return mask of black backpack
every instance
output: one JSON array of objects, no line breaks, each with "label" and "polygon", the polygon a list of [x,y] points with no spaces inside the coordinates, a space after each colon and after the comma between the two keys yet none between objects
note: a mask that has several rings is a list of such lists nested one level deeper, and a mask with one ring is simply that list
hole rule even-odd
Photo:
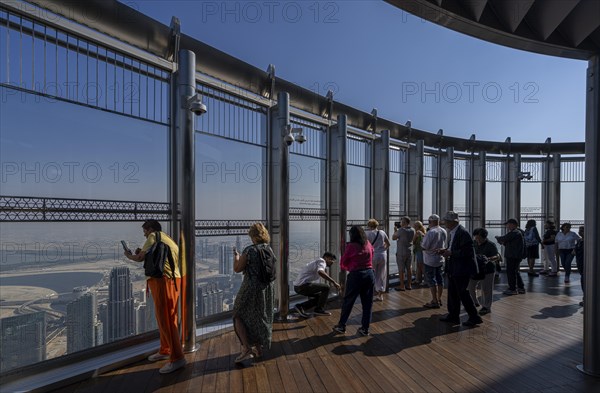
[{"label": "black backpack", "polygon": [[145,275],[148,277],[159,278],[163,278],[165,263],[168,259],[174,282],[175,280],[175,264],[169,246],[161,241],[161,234],[159,230],[155,232],[156,241],[150,249],[145,255],[144,264]]},{"label": "black backpack", "polygon": [[255,246],[257,252],[260,260],[257,271],[258,273],[258,278],[261,283],[268,284],[276,279],[276,271],[277,259],[274,254],[270,246],[267,245],[266,247],[261,247]]}]

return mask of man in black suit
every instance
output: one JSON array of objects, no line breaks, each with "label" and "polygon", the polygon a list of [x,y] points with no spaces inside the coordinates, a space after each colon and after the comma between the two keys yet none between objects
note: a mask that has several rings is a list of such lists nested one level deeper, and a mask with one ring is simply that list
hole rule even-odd
[{"label": "man in black suit", "polygon": [[461,302],[469,316],[468,320],[463,322],[463,326],[472,327],[484,322],[478,314],[472,298],[467,288],[469,283],[470,277],[477,272],[477,265],[475,257],[473,240],[469,233],[463,226],[459,224],[459,217],[457,213],[453,211],[448,211],[443,218],[448,234],[448,243],[447,248],[439,250],[439,253],[446,258],[446,271],[448,278],[448,314],[439,320],[455,324],[460,324],[460,316]]}]

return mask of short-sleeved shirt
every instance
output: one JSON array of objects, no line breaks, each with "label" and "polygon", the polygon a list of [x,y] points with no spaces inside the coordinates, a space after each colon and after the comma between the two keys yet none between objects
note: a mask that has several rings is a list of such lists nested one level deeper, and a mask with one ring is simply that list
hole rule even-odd
[{"label": "short-sleeved shirt", "polygon": [[561,231],[556,236],[555,241],[559,249],[575,249],[577,242],[580,238],[578,234],[572,231],[565,233]]},{"label": "short-sleeved shirt", "polygon": [[405,228],[401,227],[394,233],[397,237],[397,254],[402,255],[411,254],[411,245],[413,238],[415,234],[415,229],[408,227]]},{"label": "short-sleeved shirt", "polygon": [[493,257],[499,254],[496,244],[486,239],[482,244],[478,244],[477,242],[474,242],[474,247],[476,255],[477,254],[481,254],[489,258],[489,257]]},{"label": "short-sleeved shirt", "polygon": [[319,280],[320,276],[319,271],[325,272],[326,268],[326,261],[322,258],[318,258],[317,260],[307,263],[304,267],[300,272],[297,278],[292,285],[297,286],[301,286],[308,283]]},{"label": "short-sleeved shirt", "polygon": [[386,253],[385,240],[389,240],[387,235],[384,231],[380,230],[367,230],[366,233],[368,241],[371,243],[374,249],[374,254],[381,255]]},{"label": "short-sleeved shirt", "polygon": [[434,226],[429,228],[424,237],[421,243],[422,249],[423,247],[424,264],[433,267],[438,267],[443,265],[444,257],[436,252],[437,249],[444,248],[447,236],[445,229],[438,226]]},{"label": "short-sleeved shirt", "polygon": [[[175,267],[175,277],[180,278],[181,276],[179,268],[179,256],[178,258],[179,250],[178,245],[165,233],[161,231],[161,241],[168,246],[169,246],[171,254],[172,255]],[[156,236],[155,232],[151,232],[147,237],[146,241],[142,247],[142,251],[148,252],[152,246],[156,243]],[[166,261],[163,273],[165,277],[169,278],[173,278],[171,270],[170,264]]]},{"label": "short-sleeved shirt", "polygon": [[557,235],[557,231],[553,229],[547,229],[544,234],[542,243],[545,245],[553,245],[555,244],[555,240],[551,237]]}]

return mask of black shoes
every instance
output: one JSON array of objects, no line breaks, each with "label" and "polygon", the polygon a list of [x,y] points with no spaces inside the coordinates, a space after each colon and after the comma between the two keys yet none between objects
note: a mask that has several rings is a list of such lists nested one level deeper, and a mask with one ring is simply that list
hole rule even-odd
[{"label": "black shoes", "polygon": [[478,325],[479,324],[483,323],[483,320],[479,317],[475,318],[470,318],[466,321],[462,323],[462,326],[469,327],[474,327]]},{"label": "black shoes", "polygon": [[441,322],[445,322],[450,323],[454,325],[459,325],[460,323],[460,319],[456,318],[453,318],[448,315],[444,316],[439,319]]},{"label": "black shoes", "polygon": [[310,316],[309,314],[305,312],[305,311],[300,305],[296,305],[294,308],[295,312],[301,316],[301,317],[305,318],[309,318]]}]

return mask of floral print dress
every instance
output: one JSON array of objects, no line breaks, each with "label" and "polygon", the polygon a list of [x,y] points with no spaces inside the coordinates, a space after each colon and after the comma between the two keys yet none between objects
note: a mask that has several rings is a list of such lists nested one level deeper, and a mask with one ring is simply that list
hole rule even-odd
[{"label": "floral print dress", "polygon": [[247,247],[242,251],[246,256],[247,262],[242,283],[239,291],[235,299],[233,313],[234,318],[239,317],[246,327],[249,342],[253,345],[260,345],[264,348],[270,348],[272,336],[272,329],[274,309],[274,282],[267,284],[261,282],[258,278],[258,266],[261,262],[257,249],[257,247],[265,248],[270,246],[264,243]]}]

